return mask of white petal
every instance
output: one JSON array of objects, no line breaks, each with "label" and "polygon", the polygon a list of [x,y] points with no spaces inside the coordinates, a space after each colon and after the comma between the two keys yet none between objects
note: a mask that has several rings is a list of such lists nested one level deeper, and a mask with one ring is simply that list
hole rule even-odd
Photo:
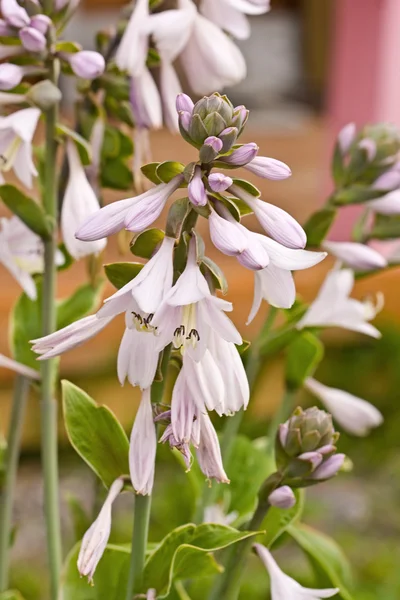
[{"label": "white petal", "polygon": [[196,14],[196,10],[193,3],[188,3],[185,7],[177,10],[165,10],[159,13],[153,14],[148,21],[148,33],[151,33],[158,51],[167,59],[171,62],[177,58],[185,46],[191,34],[191,30]]},{"label": "white petal", "polygon": [[259,272],[255,272],[254,277],[254,292],[253,303],[246,324],[249,325],[253,320],[258,312],[260,308],[263,297],[262,293],[262,289],[261,280]]},{"label": "white petal", "polygon": [[202,0],[201,7],[201,11],[205,17],[229,33],[234,37],[241,40],[249,38],[251,33],[249,21],[242,12],[238,11],[223,0]]},{"label": "white petal", "polygon": [[219,334],[222,338],[229,342],[239,345],[243,342],[240,334],[232,322],[226,314],[219,309],[214,297],[211,296],[199,304],[199,309],[202,313],[202,316],[212,330]]},{"label": "white petal", "polygon": [[267,251],[272,264],[279,268],[287,270],[297,270],[306,269],[316,265],[320,262],[327,256],[326,252],[313,252],[301,249],[295,249],[289,248],[263,235],[257,234],[253,234],[257,236],[260,242]]},{"label": "white petal", "polygon": [[157,443],[156,432],[153,417],[150,393],[150,388],[143,391],[141,402],[138,410],[132,430],[130,440],[129,458],[130,474],[133,486],[137,494],[150,495],[152,491],[154,479],[155,463]]},{"label": "white petal", "polygon": [[270,0],[226,0],[229,4],[238,10],[244,13],[251,15],[259,15],[268,12],[270,9]]},{"label": "white petal", "polygon": [[96,213],[90,216],[83,222],[78,230],[75,234],[78,240],[87,241],[99,240],[118,232],[124,228],[124,222],[126,215],[137,200],[137,197],[114,202],[102,208]]},{"label": "white petal", "polygon": [[131,76],[136,76],[141,74],[145,66],[148,48],[148,34],[146,30],[147,24],[149,17],[149,4],[148,0],[138,0],[136,3],[130,19],[120,43],[115,56],[115,61],[119,69],[123,71],[127,71]]},{"label": "white petal", "polygon": [[220,448],[217,434],[208,415],[205,413],[199,413],[198,418],[200,422],[201,433],[200,434],[200,444],[196,451],[199,464],[202,471],[208,479],[215,478],[218,482],[225,483],[229,483],[229,480],[226,474],[223,466]]},{"label": "white petal", "polygon": [[261,292],[264,299],[273,306],[280,308],[290,308],[295,301],[296,293],[293,277],[290,271],[281,269],[271,264],[267,268],[257,273],[259,277],[261,285]]},{"label": "white petal", "polygon": [[185,372],[182,368],[174,385],[171,406],[171,423],[174,436],[179,443],[190,443],[191,439],[195,414],[195,406],[186,382]]},{"label": "white petal", "polygon": [[209,226],[210,236],[213,243],[220,251],[229,256],[234,256],[243,252],[248,246],[248,240],[245,234],[242,232],[239,224],[235,222],[231,222],[221,217],[213,210],[209,218]]},{"label": "white petal", "polygon": [[197,362],[185,355],[183,366],[186,383],[195,402],[200,410],[204,410],[204,405],[210,410],[215,410],[219,415],[223,414],[225,390],[223,381],[218,367],[210,352],[207,349],[201,360]]},{"label": "white petal", "polygon": [[139,126],[157,129],[162,126],[162,107],[160,95],[156,84],[149,70],[150,69],[144,68],[140,75],[132,78],[131,86],[134,91],[134,97],[135,103],[131,103],[135,118],[138,122]]},{"label": "white petal", "polygon": [[400,214],[400,190],[397,189],[379,198],[367,202],[366,207],[370,208],[377,213],[385,215],[395,215]]},{"label": "white petal", "polygon": [[160,184],[154,188],[137,197],[131,207],[127,212],[124,219],[125,228],[134,232],[139,232],[150,226],[161,213],[169,197],[178,189],[181,184],[183,179],[183,175],[177,175],[168,184]]},{"label": "white petal", "polygon": [[370,270],[384,268],[387,264],[386,259],[377,251],[364,244],[349,242],[336,242],[327,240],[323,242],[323,248],[350,267],[357,270]]},{"label": "white petal", "polygon": [[160,75],[160,85],[163,108],[164,120],[168,128],[173,132],[179,132],[178,121],[178,115],[175,108],[176,98],[181,91],[181,86],[175,70],[171,63],[162,57],[161,56]]}]

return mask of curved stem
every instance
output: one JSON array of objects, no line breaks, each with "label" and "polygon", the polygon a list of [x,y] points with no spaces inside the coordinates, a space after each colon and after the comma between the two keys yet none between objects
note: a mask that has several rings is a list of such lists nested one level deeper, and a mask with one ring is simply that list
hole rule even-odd
[{"label": "curved stem", "polygon": [[22,376],[18,376],[15,382],[12,408],[7,445],[5,464],[5,475],[4,482],[0,497],[0,593],[8,590],[8,579],[9,559],[10,541],[12,525],[12,512],[14,495],[18,466],[22,428],[29,388],[30,380]]}]

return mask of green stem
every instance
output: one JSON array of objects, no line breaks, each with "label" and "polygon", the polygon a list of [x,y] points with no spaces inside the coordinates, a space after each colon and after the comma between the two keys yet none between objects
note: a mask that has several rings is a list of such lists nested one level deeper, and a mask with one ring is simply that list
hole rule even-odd
[{"label": "green stem", "polygon": [[129,577],[126,598],[126,600],[132,600],[134,593],[142,592],[143,573],[147,543],[151,506],[151,496],[144,496],[138,495],[135,497],[134,512],[134,517],[131,559]]},{"label": "green stem", "polygon": [[[53,359],[41,362],[41,424],[42,458],[44,485],[44,509],[46,525],[48,559],[50,574],[50,594],[51,600],[57,600],[59,579],[62,557],[58,486],[58,447],[57,404],[55,400],[55,385],[57,374],[57,361]],[[42,335],[46,336],[56,330],[56,269],[55,256],[57,248],[57,221],[58,215],[56,161],[57,146],[56,137],[56,126],[58,110],[58,106],[54,105],[44,113],[46,134],[45,139],[45,183],[43,197],[43,204],[45,212],[53,226],[53,233],[50,239],[44,241],[44,267],[42,301]],[[57,65],[55,59],[50,58],[48,62],[49,76],[53,83],[57,84]],[[47,0],[45,8],[49,13],[52,6],[52,2]]]},{"label": "green stem", "polygon": [[5,461],[5,476],[0,498],[0,593],[8,590],[8,577],[9,561],[10,541],[12,525],[12,511],[19,457],[21,436],[26,403],[29,389],[29,379],[22,376],[18,376],[15,382],[12,408]]}]

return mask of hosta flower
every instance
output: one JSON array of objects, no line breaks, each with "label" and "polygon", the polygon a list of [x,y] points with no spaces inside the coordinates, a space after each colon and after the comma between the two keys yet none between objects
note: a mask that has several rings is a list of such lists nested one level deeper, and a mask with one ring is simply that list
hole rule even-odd
[{"label": "hosta flower", "polygon": [[4,63],[0,65],[0,90],[8,90],[12,89],[17,86],[21,82],[24,75],[24,69],[20,66],[9,63]]},{"label": "hosta flower", "polygon": [[132,76],[136,76],[140,75],[146,62],[149,43],[149,35],[146,27],[149,16],[149,4],[148,0],[138,0],[131,15],[130,19],[115,55],[115,61],[118,67],[122,71],[126,71]]},{"label": "hosta flower", "polygon": [[247,39],[250,35],[250,25],[245,15],[259,15],[269,11],[270,7],[270,0],[202,0],[200,7],[202,14],[237,39]]},{"label": "hosta flower", "polygon": [[[37,296],[36,286],[32,274],[43,272],[44,262],[43,258],[44,254],[44,247],[41,238],[29,229],[18,217],[14,216],[9,219],[5,218],[0,219],[0,262],[9,271],[29,297],[34,300]],[[56,260],[58,265],[62,264],[64,259],[62,255],[59,251],[56,256]]]},{"label": "hosta flower", "polygon": [[268,497],[268,501],[271,506],[273,506],[284,509],[288,509],[293,507],[296,503],[296,498],[291,488],[287,485],[276,488]]},{"label": "hosta flower", "polygon": [[304,387],[315,396],[320,399],[336,421],[342,426],[344,430],[354,435],[363,436],[367,435],[371,429],[377,427],[383,423],[383,416],[377,408],[370,403],[345,391],[339,389],[328,387],[310,377],[305,380]]},{"label": "hosta flower", "polygon": [[260,544],[254,544],[254,548],[268,572],[270,578],[271,594],[271,600],[320,600],[324,598],[329,598],[336,595],[340,589],[315,589],[305,588],[293,579],[287,575],[281,570],[268,549]]},{"label": "hosta flower", "polygon": [[347,154],[356,138],[356,127],[355,123],[351,122],[344,126],[340,131],[338,135],[337,140],[339,147],[340,151],[343,156]]},{"label": "hosta flower", "polygon": [[24,48],[30,52],[37,53],[43,52],[46,47],[46,39],[45,35],[38,30],[33,27],[28,26],[21,29],[19,33],[19,37]]},{"label": "hosta flower", "polygon": [[368,321],[372,320],[381,309],[383,304],[383,297],[379,294],[377,303],[373,303],[371,299],[360,301],[349,297],[354,285],[354,272],[349,269],[333,269],[327,276],[321,287],[317,297],[297,325],[298,329],[309,327],[338,327],[362,333],[377,338],[382,334],[373,326]]},{"label": "hosta flower", "polygon": [[86,576],[89,582],[93,584],[93,577],[97,566],[104,553],[110,536],[112,516],[112,505],[122,490],[124,485],[123,480],[119,478],[111,485],[106,499],[97,518],[87,531],[83,537],[77,563],[78,569],[81,576]]},{"label": "hosta flower", "polygon": [[366,207],[370,208],[376,213],[386,215],[396,215],[400,214],[400,189],[396,189],[374,200],[369,201],[366,203]]},{"label": "hosta flower", "polygon": [[138,411],[136,415],[130,438],[129,461],[130,473],[132,484],[137,494],[146,495],[150,495],[152,491],[154,480],[155,463],[157,443],[157,438],[153,415],[151,400],[150,387],[143,391],[141,400]]},{"label": "hosta flower", "polygon": [[99,203],[94,191],[87,178],[74,142],[67,141],[67,153],[69,168],[69,176],[63,200],[61,214],[61,229],[63,240],[67,249],[71,256],[77,260],[87,255],[100,253],[105,247],[108,242],[105,238],[90,242],[82,242],[75,237],[75,233],[81,223],[93,214],[97,213],[100,209]]},{"label": "hosta flower", "polygon": [[77,240],[88,241],[98,240],[116,233],[124,228],[134,232],[138,232],[142,231],[152,224],[162,211],[168,199],[179,187],[183,180],[183,175],[177,175],[168,183],[160,184],[148,191],[135,197],[115,202],[104,207],[93,215],[87,218],[76,233]]},{"label": "hosta flower", "polygon": [[196,449],[196,453],[200,468],[207,478],[208,479],[215,479],[220,483],[230,483],[223,466],[221,452],[217,434],[209,417],[206,413],[199,412],[198,417],[200,425],[200,443]]},{"label": "hosta flower", "polygon": [[259,156],[261,157],[256,157],[245,165],[244,166],[245,169],[263,178],[274,180],[281,180],[286,179],[291,176],[291,170],[286,164],[276,159],[267,157]]},{"label": "hosta flower", "polygon": [[387,266],[387,261],[381,254],[372,248],[364,244],[351,242],[336,242],[325,240],[322,245],[322,247],[345,264],[354,270],[365,271],[380,269]]},{"label": "hosta flower", "polygon": [[202,180],[202,175],[200,166],[196,166],[194,172],[193,176],[190,181],[188,185],[188,195],[189,199],[194,206],[203,206],[207,204],[207,196],[205,186]]},{"label": "hosta flower", "polygon": [[92,80],[102,75],[105,69],[105,62],[104,58],[100,53],[93,51],[88,51],[84,50],[68,55],[68,60],[73,71],[80,78]]},{"label": "hosta flower", "polygon": [[30,18],[27,12],[23,7],[18,4],[17,0],[1,0],[1,9],[2,15],[8,24],[19,29],[30,24]]},{"label": "hosta flower", "polygon": [[13,168],[16,175],[26,187],[32,188],[32,175],[36,176],[37,172],[32,159],[32,141],[40,114],[39,108],[26,108],[13,113],[5,117],[0,117],[0,172],[6,172]]},{"label": "hosta flower", "polygon": [[232,310],[232,304],[211,294],[206,279],[202,274],[197,263],[195,242],[193,238],[190,243],[186,268],[173,287],[167,294],[162,304],[155,314],[152,323],[158,327],[160,349],[172,342],[174,347],[182,352],[188,352],[195,360],[199,360],[205,353],[208,343],[210,331],[214,331],[226,341],[241,344],[241,336],[224,312]]}]

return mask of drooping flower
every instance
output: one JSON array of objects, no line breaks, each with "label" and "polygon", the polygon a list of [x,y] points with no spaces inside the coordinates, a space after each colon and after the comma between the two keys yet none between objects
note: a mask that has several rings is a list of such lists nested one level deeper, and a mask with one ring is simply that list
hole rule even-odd
[{"label": "drooping flower", "polygon": [[291,488],[287,485],[276,488],[268,497],[268,501],[270,505],[276,507],[284,509],[288,509],[293,507],[296,503],[296,498]]},{"label": "drooping flower", "polygon": [[27,12],[23,7],[18,4],[17,0],[1,0],[1,11],[2,15],[9,25],[17,28],[21,28],[30,24],[30,18]]},{"label": "drooping flower", "polygon": [[106,499],[97,518],[90,527],[85,534],[82,541],[77,564],[80,575],[88,577],[88,582],[93,583],[93,577],[97,566],[105,551],[111,531],[112,509],[112,504],[121,492],[124,485],[123,479],[119,478],[111,485]]},{"label": "drooping flower", "polygon": [[372,428],[378,427],[383,421],[383,417],[379,410],[372,404],[343,390],[329,387],[310,377],[305,380],[304,384],[305,388],[315,396],[319,398],[336,421],[342,426],[344,430],[354,435],[360,436],[364,436],[368,434]]},{"label": "drooping flower", "polygon": [[127,72],[132,76],[137,76],[141,74],[147,58],[149,43],[149,35],[146,29],[146,26],[149,15],[149,4],[148,0],[138,0],[136,3],[125,31],[117,50],[115,57],[115,61],[119,69]]},{"label": "drooping flower", "polygon": [[105,69],[105,62],[104,58],[99,52],[83,50],[78,52],[69,54],[68,56],[68,60],[73,71],[80,78],[92,80],[102,75]]},{"label": "drooping flower", "polygon": [[260,544],[254,544],[254,548],[268,572],[270,577],[271,593],[271,600],[311,600],[315,599],[320,600],[324,598],[330,598],[338,593],[340,589],[315,589],[305,588],[293,579],[287,575],[281,570],[272,556],[268,549]]},{"label": "drooping flower", "polygon": [[32,175],[36,176],[37,172],[32,159],[32,140],[41,111],[37,108],[26,108],[13,113],[5,117],[0,117],[0,172],[7,172],[13,168],[16,175],[26,187],[32,188]]},{"label": "drooping flower", "polygon": [[337,242],[326,240],[322,243],[322,247],[352,269],[360,271],[366,271],[384,268],[387,264],[386,259],[378,252],[372,248],[364,244],[351,242]]},{"label": "drooping flower", "polygon": [[11,63],[4,63],[0,65],[0,90],[8,90],[12,89],[17,86],[21,82],[24,75],[24,69],[18,65],[15,65]]},{"label": "drooping flower", "polygon": [[168,183],[160,184],[148,191],[135,197],[115,202],[104,207],[95,214],[87,218],[76,233],[76,238],[85,241],[92,241],[107,237],[125,228],[130,231],[139,232],[151,225],[156,218],[160,215],[168,199],[179,187],[183,180],[183,175],[177,175]]},{"label": "drooping flower", "polygon": [[155,463],[157,443],[156,431],[154,421],[151,401],[150,388],[146,388],[142,393],[142,397],[132,430],[130,438],[129,461],[130,473],[132,484],[137,494],[144,495],[150,495],[152,491],[154,480]]},{"label": "drooping flower", "polygon": [[197,417],[200,423],[200,443],[196,449],[196,453],[200,468],[208,479],[215,479],[220,483],[229,483],[229,479],[224,469],[219,442],[217,434],[209,417],[206,413],[199,412]]},{"label": "drooping flower", "polygon": [[243,166],[245,169],[263,178],[274,180],[284,180],[291,176],[291,170],[286,164],[276,159],[267,157],[260,156],[255,158]]},{"label": "drooping flower", "polygon": [[100,253],[105,247],[107,242],[106,238],[101,239],[89,242],[83,242],[75,237],[75,232],[82,223],[100,210],[99,203],[94,191],[87,178],[74,142],[68,141],[66,146],[69,168],[69,174],[68,181],[63,200],[61,214],[61,228],[63,240],[67,249],[71,256],[77,260],[87,255]]},{"label": "drooping flower", "polygon": [[207,196],[205,186],[202,180],[202,174],[200,166],[196,166],[194,172],[193,176],[190,181],[188,185],[188,195],[189,199],[194,206],[202,206],[206,205],[207,201]]},{"label": "drooping flower", "polygon": [[382,334],[368,322],[373,319],[383,306],[383,296],[379,295],[376,305],[369,299],[361,301],[349,297],[354,285],[354,272],[349,269],[335,269],[330,271],[320,289],[317,297],[297,325],[298,329],[309,327],[338,327],[362,333],[377,338]]}]

